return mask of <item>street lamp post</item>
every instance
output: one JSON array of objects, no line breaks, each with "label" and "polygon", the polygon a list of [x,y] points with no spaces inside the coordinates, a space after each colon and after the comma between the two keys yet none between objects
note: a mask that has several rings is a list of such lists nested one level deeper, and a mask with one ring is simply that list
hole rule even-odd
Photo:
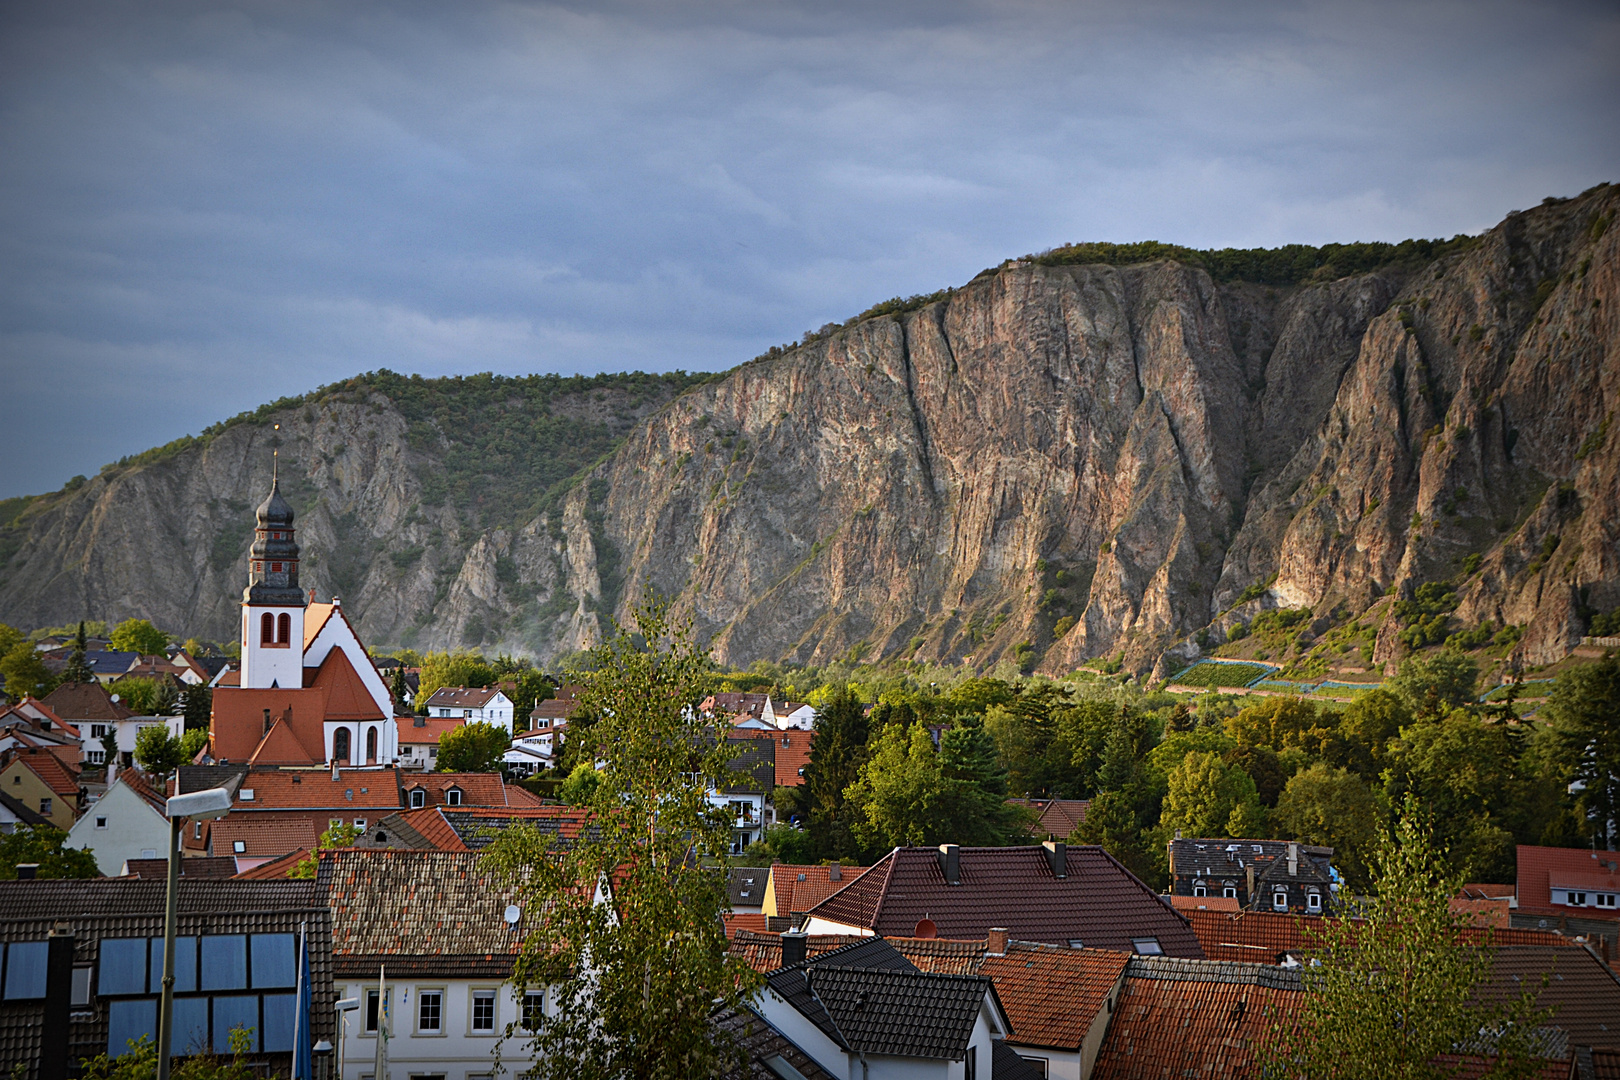
[{"label": "street lamp post", "polygon": [[161,1002],[158,1019],[157,1080],[169,1080],[171,1071],[174,968],[177,929],[178,883],[181,855],[182,821],[188,818],[199,821],[223,818],[229,811],[240,779],[226,785],[187,794],[178,794],[167,799],[165,811],[170,823],[164,940],[164,959]]}]

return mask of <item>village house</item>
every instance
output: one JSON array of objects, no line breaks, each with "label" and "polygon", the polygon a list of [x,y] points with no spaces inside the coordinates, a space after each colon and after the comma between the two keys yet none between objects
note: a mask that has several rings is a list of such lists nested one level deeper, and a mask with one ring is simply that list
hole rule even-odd
[{"label": "village house", "polygon": [[1605,940],[1611,957],[1620,958],[1620,877],[1620,854],[1614,851],[1556,848],[1522,845],[1517,848],[1517,883],[1509,913],[1510,924],[1516,928],[1552,930]]},{"label": "village house", "polygon": [[164,795],[150,787],[138,770],[123,770],[102,796],[89,806],[69,830],[64,848],[90,849],[102,874],[106,876],[120,875],[127,860],[163,858],[166,854],[170,828],[164,809]]},{"label": "village house", "polygon": [[1338,878],[1331,865],[1332,848],[1306,845],[1290,841],[1219,839],[1183,839],[1178,836],[1167,843],[1172,894],[1179,897],[1235,899],[1240,908],[1322,915],[1333,908]]},{"label": "village house", "polygon": [[764,829],[773,822],[774,810],[771,800],[776,774],[773,741],[748,738],[727,740],[741,751],[729,764],[732,780],[723,790],[709,790],[708,797],[711,805],[729,810],[733,828],[730,854],[737,855],[761,839]]},{"label": "village house", "polygon": [[441,687],[428,698],[423,707],[428,717],[439,719],[458,719],[462,724],[485,723],[502,728],[510,736],[513,731],[513,702],[498,688]]},{"label": "village house", "polygon": [[0,835],[9,835],[15,833],[19,827],[27,828],[48,827],[51,823],[28,807],[21,801],[0,791]]},{"label": "village house", "polygon": [[769,868],[769,877],[765,883],[759,909],[769,919],[788,919],[807,912],[826,898],[849,884],[866,871],[866,867],[831,865],[800,865],[776,863]]},{"label": "village house", "polygon": [[1007,803],[1027,809],[1036,819],[1035,835],[1039,839],[1066,841],[1085,818],[1089,805],[1089,800],[1008,798]]},{"label": "village house", "polygon": [[84,802],[85,794],[79,782],[78,770],[69,767],[47,749],[34,746],[20,746],[0,752],[0,790],[50,823],[65,832],[72,827]]},{"label": "village house", "polygon": [[442,735],[463,725],[464,721],[460,719],[446,719],[421,715],[395,717],[395,722],[400,753],[399,763],[403,768],[417,770],[431,770],[437,767],[439,740]]},{"label": "village house", "polygon": [[81,770],[84,760],[79,731],[74,725],[60,719],[42,702],[29,696],[21,701],[0,710],[0,752],[29,747],[45,750],[57,757],[69,770]]},{"label": "village house", "polygon": [[1101,848],[1049,841],[1038,847],[964,848],[953,845],[896,848],[850,884],[807,910],[804,928],[812,934],[842,933],[889,936],[919,936],[918,927],[928,928],[929,935],[961,940],[987,938],[992,928],[1005,928],[1014,939],[1075,947],[1098,948],[1130,953],[1201,958],[1203,953],[1187,921]]}]

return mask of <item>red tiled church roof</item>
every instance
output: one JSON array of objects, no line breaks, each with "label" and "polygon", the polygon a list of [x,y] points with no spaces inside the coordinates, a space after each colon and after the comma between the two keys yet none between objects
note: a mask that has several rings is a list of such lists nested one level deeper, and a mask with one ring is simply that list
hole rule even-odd
[{"label": "red tiled church roof", "polygon": [[345,651],[333,647],[317,669],[304,668],[305,685],[326,689],[328,696],[325,718],[329,720],[362,721],[373,721],[385,719],[374,699],[350,661]]}]

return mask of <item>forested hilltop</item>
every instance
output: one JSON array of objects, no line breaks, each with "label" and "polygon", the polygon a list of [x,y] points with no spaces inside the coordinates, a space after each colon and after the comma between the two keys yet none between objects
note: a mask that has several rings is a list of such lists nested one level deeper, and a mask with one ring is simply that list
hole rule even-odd
[{"label": "forested hilltop", "polygon": [[724,665],[766,660],[943,663],[1060,675],[1098,657],[1164,679],[1215,653],[1281,678],[1377,680],[1410,655],[1455,640],[1495,677],[1561,660],[1620,604],[1620,464],[1611,423],[1620,401],[1617,189],[1606,185],[1517,214],[1479,237],[1204,252],[1165,244],[1076,244],[1009,261],[953,290],[885,302],[716,376],[418,380],[380,371],[265,407],[193,438],[130,459],[51,495],[0,506],[0,619],[23,627],[142,615],[179,636],[229,637],[254,504],[267,486],[273,423],[282,424],[284,486],[300,514],[306,581],[338,595],[375,645],[482,648],[549,660],[588,645],[651,588],[673,597]]}]

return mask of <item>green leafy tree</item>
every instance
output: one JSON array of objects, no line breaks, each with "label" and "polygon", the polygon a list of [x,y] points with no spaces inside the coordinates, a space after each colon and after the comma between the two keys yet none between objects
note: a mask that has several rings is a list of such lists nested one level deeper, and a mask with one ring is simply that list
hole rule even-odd
[{"label": "green leafy tree", "polygon": [[187,686],[183,696],[182,714],[184,718],[184,726],[187,731],[208,729],[211,722],[212,698],[212,689],[206,685]]},{"label": "green leafy tree", "polygon": [[390,690],[397,711],[402,712],[408,708],[407,701],[409,690],[404,665],[394,667]]},{"label": "green leafy tree", "polygon": [[168,645],[168,635],[159,630],[149,621],[144,619],[131,618],[123,621],[113,630],[110,641],[113,649],[119,651],[134,652],[147,655],[162,654]]},{"label": "green leafy tree", "polygon": [[1217,753],[1196,751],[1186,755],[1168,777],[1168,789],[1162,810],[1161,825],[1165,830],[1178,830],[1188,837],[1244,837],[1258,834],[1263,815],[1254,781],[1241,767],[1227,764]]},{"label": "green leafy tree", "polygon": [[[738,1008],[755,990],[760,977],[728,949],[721,915],[728,905],[725,876],[702,861],[729,849],[733,824],[727,809],[712,804],[708,792],[725,788],[736,749],[727,744],[725,721],[705,717],[696,709],[709,679],[709,659],[693,644],[690,623],[671,623],[666,601],[656,599],[636,609],[633,626],[621,626],[592,652],[592,671],[584,679],[583,698],[597,719],[588,736],[601,765],[601,782],[589,806],[595,826],[559,852],[550,837],[525,824],[504,829],[485,854],[487,864],[513,886],[530,912],[544,912],[525,939],[513,973],[519,986],[547,986],[554,1009],[526,1044],[535,1052],[534,1077],[659,1079],[714,1075],[740,1064],[731,1040],[717,1036],[708,1019],[715,1009]],[[597,889],[607,889],[609,901],[595,903]]]},{"label": "green leafy tree", "polygon": [[1613,851],[1620,843],[1620,733],[1620,659],[1610,656],[1596,663],[1580,666],[1559,677],[1544,710],[1557,736],[1572,778],[1583,784],[1575,798],[1576,810],[1585,821],[1587,835],[1598,845]]},{"label": "green leafy tree", "polygon": [[1385,689],[1375,689],[1362,694],[1341,712],[1339,728],[1348,749],[1345,759],[1335,763],[1359,773],[1365,779],[1373,781],[1388,764],[1388,748],[1390,741],[1398,736],[1400,729],[1412,721],[1411,712],[1399,697]]},{"label": "green leafy tree", "polygon": [[151,716],[170,715],[180,703],[179,691],[171,680],[136,676],[125,676],[113,682],[110,689],[116,694],[123,705],[138,715]]},{"label": "green leafy tree", "polygon": [[1277,1025],[1269,1051],[1276,1074],[1314,1080],[1435,1080],[1457,1073],[1439,1055],[1477,1051],[1483,1036],[1499,1055],[1486,1076],[1525,1076],[1540,1065],[1530,1051],[1535,1027],[1546,1018],[1534,1009],[1534,989],[1507,1001],[1477,992],[1491,972],[1491,951],[1464,941],[1468,917],[1451,913],[1449,902],[1462,883],[1436,851],[1430,831],[1419,819],[1414,803],[1408,800],[1394,827],[1379,844],[1372,866],[1377,897],[1360,919],[1325,922],[1313,963],[1302,968],[1306,993],[1298,1023]]},{"label": "green leafy tree", "polygon": [[134,760],[143,770],[154,775],[166,777],[187,759],[182,741],[171,734],[163,724],[154,724],[140,728],[137,734],[134,751]]},{"label": "green leafy tree", "polygon": [[112,763],[118,759],[119,751],[115,726],[109,725],[100,740],[105,762]]},{"label": "green leafy tree", "polygon": [[813,843],[807,831],[797,828],[787,823],[778,823],[765,828],[761,840],[749,846],[740,859],[742,865],[768,866],[773,862],[803,865],[813,863],[816,857]]},{"label": "green leafy tree", "polygon": [[838,858],[857,855],[858,848],[852,829],[852,815],[846,803],[845,792],[856,780],[867,755],[869,728],[864,704],[847,685],[837,687],[828,701],[816,711],[815,734],[804,776],[804,798],[807,817],[806,828],[817,858]]},{"label": "green leafy tree", "polygon": [[[232,1056],[226,1057],[208,1054],[175,1058],[170,1076],[175,1080],[254,1080],[259,1075],[252,1062],[252,1028],[236,1027],[227,1034]],[[126,1053],[110,1057],[106,1053],[82,1061],[82,1080],[154,1080],[157,1072],[157,1048],[150,1035],[143,1035],[137,1040],[130,1040]]]},{"label": "green leafy tree", "polygon": [[559,788],[558,796],[567,805],[578,807],[587,807],[592,805],[601,782],[600,773],[591,762],[579,762],[568,774]]},{"label": "green leafy tree", "polygon": [[943,818],[946,787],[928,728],[920,723],[907,728],[891,723],[882,730],[856,781],[846,791],[846,800],[857,813],[852,825],[856,840],[867,852],[892,847],[955,842],[955,837],[946,832]]},{"label": "green leafy tree", "polygon": [[33,643],[21,640],[0,658],[0,676],[4,677],[6,694],[17,702],[27,696],[40,697],[51,688],[54,681]]},{"label": "green leafy tree", "polygon": [[1168,880],[1163,832],[1156,830],[1143,830],[1134,801],[1129,791],[1100,791],[1091,799],[1086,815],[1068,839],[1070,843],[1099,845],[1140,879],[1156,890],[1163,890]]},{"label": "green leafy tree", "polygon": [[184,731],[180,739],[181,764],[191,763],[208,744],[210,734],[206,728],[193,728]]},{"label": "green leafy tree", "polygon": [[1442,716],[1456,708],[1473,704],[1478,676],[1478,662],[1462,652],[1447,648],[1431,654],[1411,656],[1402,662],[1398,675],[1389,681],[1389,687],[1413,713],[1422,716]]},{"label": "green leafy tree", "polygon": [[61,673],[60,680],[65,683],[88,683],[94,681],[94,675],[86,661],[86,649],[87,641],[84,622],[81,621],[78,626],[73,649],[68,662]]},{"label": "green leafy tree", "polygon": [[287,877],[297,879],[314,879],[318,870],[318,852],[328,850],[352,847],[361,834],[361,830],[348,822],[341,822],[330,826],[319,838],[316,849],[301,860],[288,872]]},{"label": "green leafy tree", "polygon": [[18,644],[28,640],[28,637],[16,628],[4,623],[0,623],[0,656],[4,655]]},{"label": "green leafy tree", "polygon": [[444,772],[499,772],[502,757],[511,746],[511,740],[506,728],[481,721],[467,724],[444,733],[440,738],[437,770]]},{"label": "green leafy tree", "polygon": [[63,847],[68,835],[64,831],[49,825],[31,826],[19,825],[13,833],[0,835],[0,880],[15,880],[17,864],[38,863],[37,878],[89,878],[101,876],[91,849],[73,849]]},{"label": "green leafy tree", "polygon": [[1282,834],[1309,844],[1333,847],[1333,861],[1354,889],[1365,890],[1370,886],[1370,860],[1380,834],[1383,813],[1373,792],[1360,777],[1346,769],[1317,762],[1288,779],[1271,820]]}]

